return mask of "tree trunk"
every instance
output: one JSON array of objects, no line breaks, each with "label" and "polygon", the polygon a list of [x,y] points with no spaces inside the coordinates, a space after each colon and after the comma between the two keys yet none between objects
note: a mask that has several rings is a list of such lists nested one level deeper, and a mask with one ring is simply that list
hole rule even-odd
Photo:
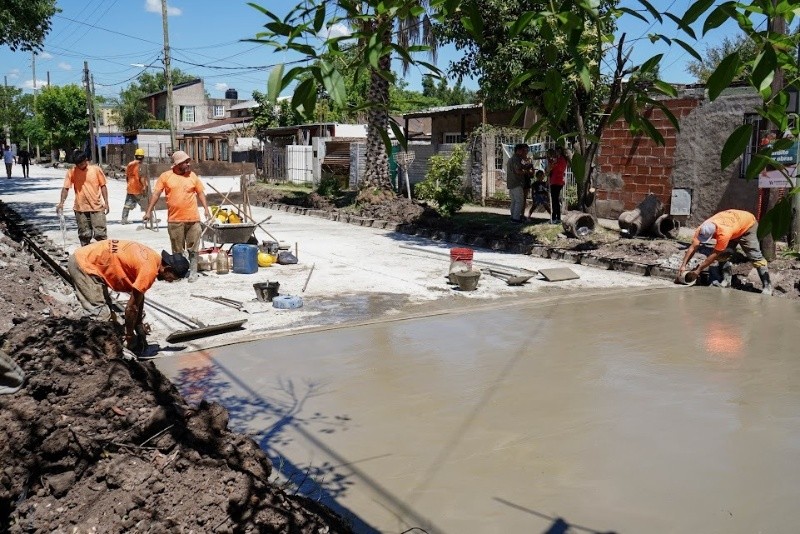
[{"label": "tree trunk", "polygon": [[361,189],[384,190],[391,191],[391,187],[387,149],[384,139],[387,134],[387,130],[389,123],[389,83],[379,72],[389,73],[391,68],[391,57],[387,55],[379,58],[379,70],[372,70],[370,74],[370,85],[368,91],[368,99],[372,106],[368,109],[367,132],[367,144],[364,179],[361,184]]}]

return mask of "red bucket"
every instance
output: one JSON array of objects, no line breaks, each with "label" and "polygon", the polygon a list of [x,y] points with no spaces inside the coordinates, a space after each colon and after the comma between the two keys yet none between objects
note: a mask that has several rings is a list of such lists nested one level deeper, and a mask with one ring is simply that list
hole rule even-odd
[{"label": "red bucket", "polygon": [[472,266],[473,250],[469,248],[450,248],[450,254],[451,262],[459,261],[467,264],[471,270]]}]

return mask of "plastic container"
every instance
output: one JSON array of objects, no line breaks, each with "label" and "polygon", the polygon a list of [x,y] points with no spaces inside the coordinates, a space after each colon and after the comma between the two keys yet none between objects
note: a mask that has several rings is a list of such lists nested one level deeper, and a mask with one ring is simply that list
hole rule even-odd
[{"label": "plastic container", "polygon": [[227,254],[221,250],[217,253],[214,264],[216,269],[216,274],[228,274],[229,270],[228,259]]},{"label": "plastic container", "polygon": [[232,246],[233,268],[233,272],[240,274],[252,274],[258,272],[258,247],[254,245],[242,244],[236,244]]},{"label": "plastic container", "polygon": [[259,251],[257,255],[257,259],[259,267],[269,267],[274,263],[276,258],[272,255],[266,252]]},{"label": "plastic container", "polygon": [[477,288],[479,279],[481,275],[481,271],[462,271],[454,274],[460,290],[463,291],[472,291]]},{"label": "plastic container", "polygon": [[467,264],[470,270],[472,268],[473,250],[469,248],[452,248],[450,251],[451,262],[462,262]]},{"label": "plastic container", "polygon": [[272,303],[274,308],[283,309],[294,309],[302,307],[303,303],[302,297],[296,296],[287,295],[285,296],[278,296],[273,299]]}]

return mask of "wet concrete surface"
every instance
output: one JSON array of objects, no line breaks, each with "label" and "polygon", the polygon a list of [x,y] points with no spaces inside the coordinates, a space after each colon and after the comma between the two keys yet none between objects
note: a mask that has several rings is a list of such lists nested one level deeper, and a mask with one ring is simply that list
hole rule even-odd
[{"label": "wet concrete surface", "polygon": [[191,401],[218,400],[230,410],[232,428],[254,436],[288,485],[345,513],[358,532],[403,532],[417,526],[430,533],[559,532],[642,532],[794,532],[799,521],[800,462],[800,359],[796,355],[800,334],[793,326],[800,311],[798,303],[744,292],[706,288],[625,290],[543,297],[442,314],[274,338],[156,360],[158,366]]}]

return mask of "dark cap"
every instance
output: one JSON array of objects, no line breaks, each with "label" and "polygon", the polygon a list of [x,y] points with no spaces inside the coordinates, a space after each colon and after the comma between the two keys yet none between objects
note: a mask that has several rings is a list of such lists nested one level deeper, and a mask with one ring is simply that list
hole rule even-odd
[{"label": "dark cap", "polygon": [[181,254],[170,254],[163,249],[161,255],[163,264],[171,269],[174,274],[179,278],[185,277],[189,270],[189,261]]},{"label": "dark cap", "polygon": [[89,159],[88,155],[83,151],[81,150],[75,150],[72,155],[72,157],[73,163],[78,164]]}]

